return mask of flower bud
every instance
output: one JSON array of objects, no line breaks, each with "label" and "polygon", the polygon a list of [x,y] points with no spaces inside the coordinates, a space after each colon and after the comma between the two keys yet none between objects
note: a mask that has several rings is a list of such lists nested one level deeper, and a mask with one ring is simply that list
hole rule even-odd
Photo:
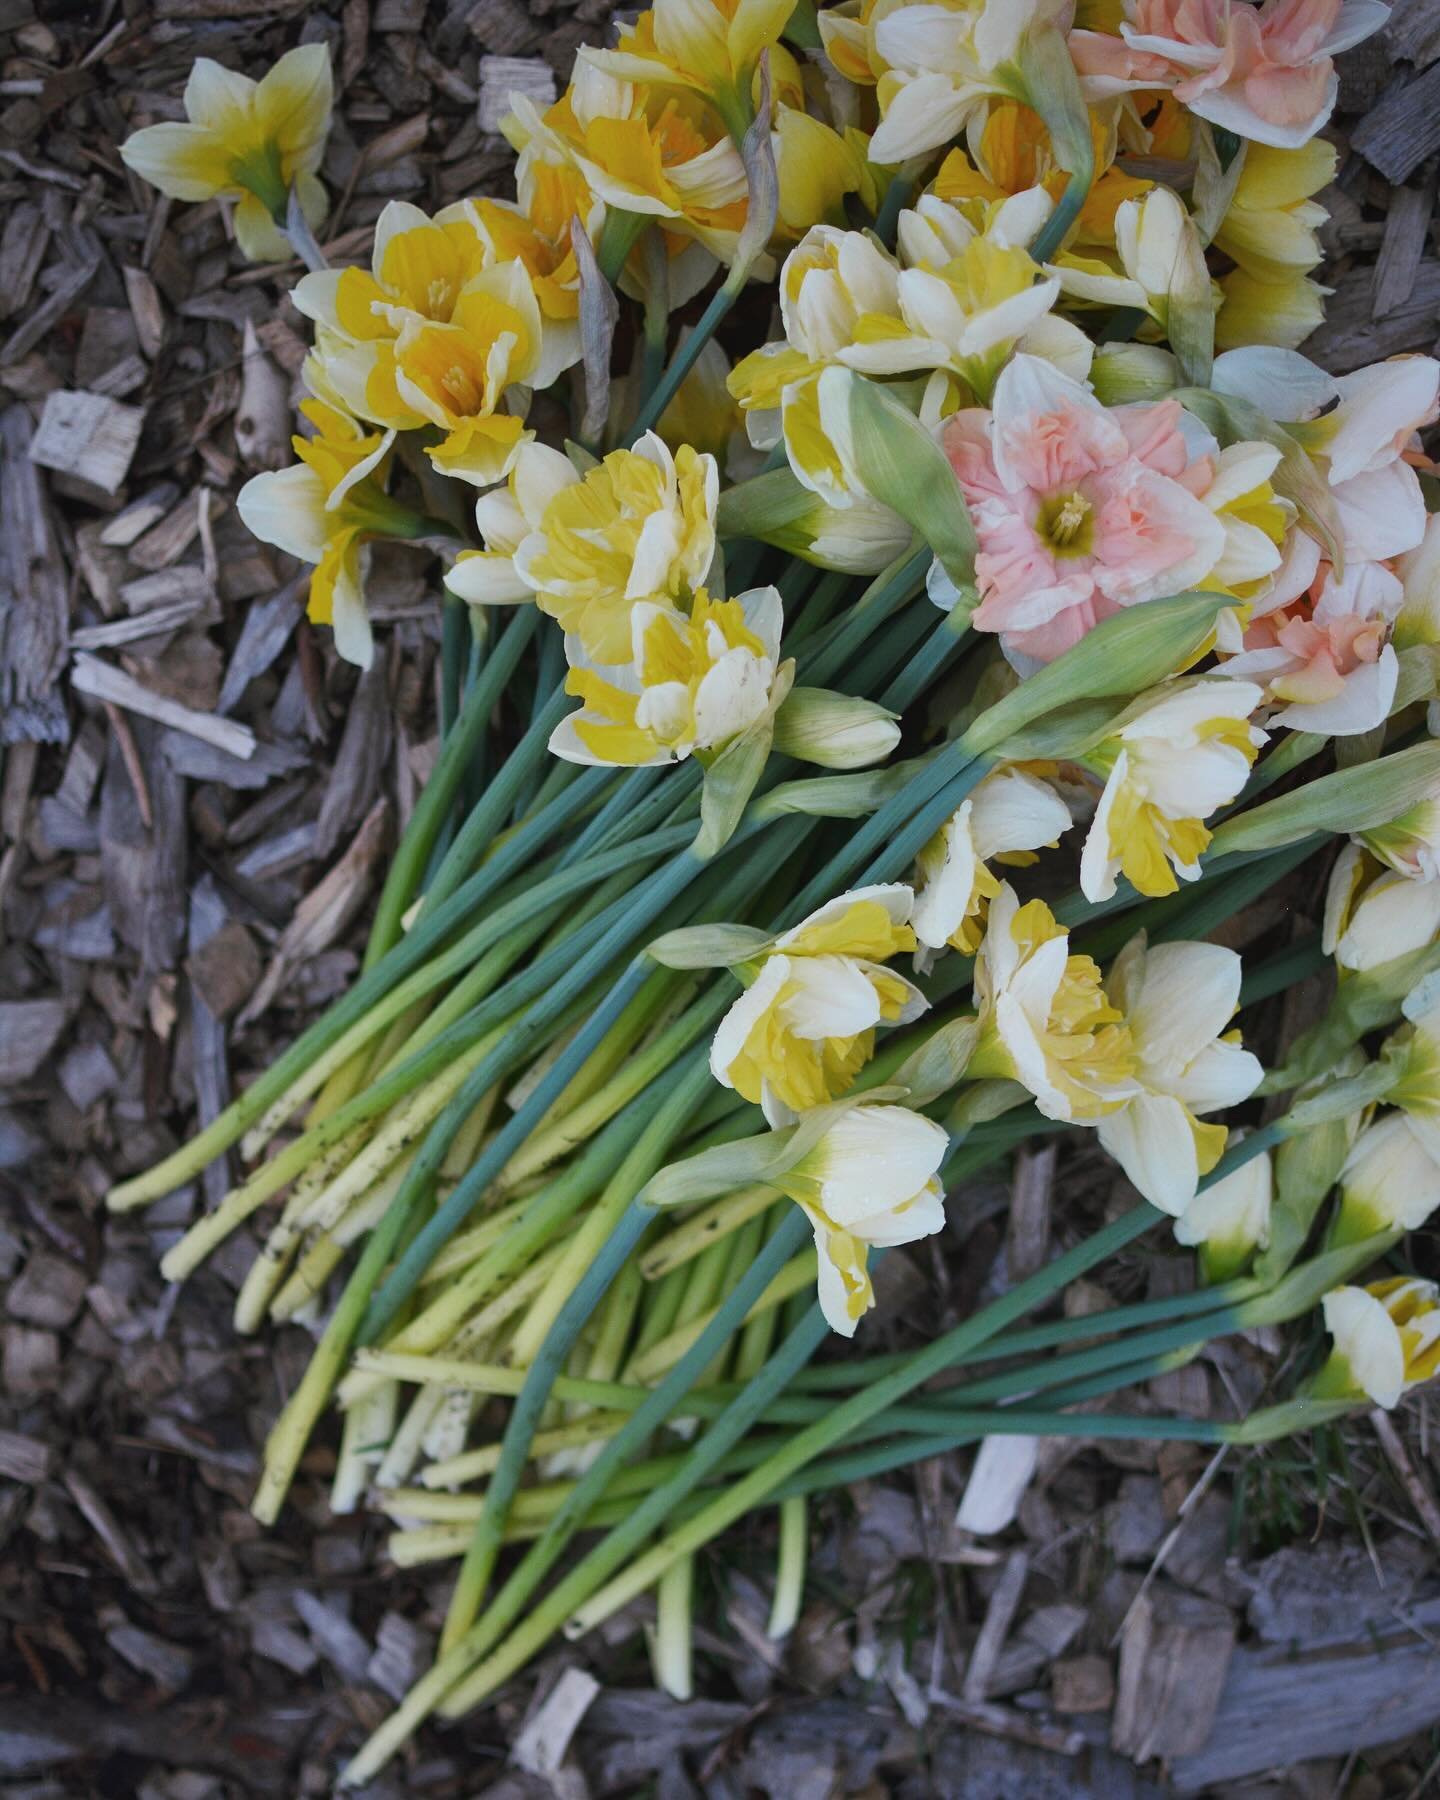
[{"label": "flower bud", "polygon": [[1340,1173],[1340,1207],[1330,1237],[1332,1247],[1356,1242],[1383,1232],[1416,1229],[1440,1206],[1440,1168],[1415,1121],[1402,1112],[1392,1112],[1359,1134]]},{"label": "flower bud", "polygon": [[1344,1286],[1323,1297],[1324,1324],[1334,1340],[1333,1352],[1311,1384],[1310,1394],[1317,1399],[1352,1398],[1392,1409],[1405,1391],[1432,1377],[1440,1366],[1440,1291],[1431,1281],[1400,1277],[1361,1287]]},{"label": "flower bud", "polygon": [[1357,844],[1343,850],[1333,869],[1327,894],[1322,939],[1323,947],[1343,971],[1364,972],[1431,945],[1440,931],[1440,882],[1411,880],[1392,870],[1378,870]]},{"label": "flower bud", "polygon": [[1174,1226],[1176,1240],[1183,1245],[1200,1248],[1204,1280],[1214,1285],[1241,1272],[1255,1250],[1268,1247],[1274,1183],[1270,1156],[1255,1156],[1232,1174],[1196,1194]]},{"label": "flower bud", "polygon": [[1175,356],[1163,347],[1136,343],[1101,345],[1097,350],[1091,367],[1090,378],[1096,397],[1107,406],[1162,400],[1183,382]]},{"label": "flower bud", "polygon": [[862,769],[887,758],[901,737],[895,714],[872,701],[815,688],[794,688],[776,715],[774,745],[779,752],[828,768],[844,770]]}]

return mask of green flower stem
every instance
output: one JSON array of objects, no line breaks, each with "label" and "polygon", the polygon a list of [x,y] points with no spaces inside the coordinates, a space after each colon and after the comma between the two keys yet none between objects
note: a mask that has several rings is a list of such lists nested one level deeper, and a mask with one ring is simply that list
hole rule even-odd
[{"label": "green flower stem", "polygon": [[367,1242],[298,1386],[278,1418],[266,1444],[263,1472],[250,1510],[263,1525],[275,1523],[315,1423],[324,1408],[348,1354],[374,1285],[401,1240],[410,1218],[407,1211],[394,1204]]},{"label": "green flower stem", "polygon": [[880,704],[902,715],[930,685],[939,679],[967,645],[968,629],[958,630],[952,626],[950,617],[946,616],[939,622],[882,694]]},{"label": "green flower stem", "polygon": [[596,250],[596,258],[600,273],[613,286],[617,281],[631,251],[643,232],[655,221],[648,215],[630,212],[619,208],[609,208]]},{"label": "green flower stem", "polygon": [[785,647],[792,654],[797,653],[820,629],[828,624],[854,584],[854,577],[842,571],[826,571],[806,598],[796,624],[786,632]]},{"label": "green flower stem", "polygon": [[[432,846],[442,828],[489,723],[492,709],[510,681],[540,618],[536,607],[521,607],[501,637],[464,704],[424,788],[385,881],[368,942],[362,972],[370,972],[401,936],[403,918],[411,903]],[[438,903],[443,896],[427,898],[427,908]]]},{"label": "green flower stem", "polygon": [[632,445],[661,418],[704,348],[743,290],[749,273],[749,261],[741,261],[732,267],[721,286],[714,293],[697,323],[678,346],[662,378],[645,396],[627,435],[627,444]]},{"label": "green flower stem", "polygon": [[[656,1279],[647,1281],[640,1326],[631,1351],[631,1362],[672,1330],[683,1302],[689,1272],[682,1267],[668,1271]],[[628,1384],[633,1381],[627,1366],[624,1378]]]},{"label": "green flower stem", "polygon": [[419,917],[423,919],[427,910],[442,904],[475,868],[516,805],[525,794],[529,778],[547,755],[549,736],[571,706],[562,689],[551,691],[515,748],[492,779],[478,804],[470,811],[426,893]]},{"label": "green flower stem", "polygon": [[839,680],[844,691],[868,699],[880,693],[882,704],[887,704],[883,697],[891,680],[907,665],[933,627],[933,607],[922,597],[917,596],[908,603],[885,632],[872,635],[862,653]]},{"label": "green flower stem", "polygon": [[657,1619],[651,1643],[651,1661],[656,1687],[674,1699],[687,1702],[693,1694],[692,1603],[695,1567],[693,1558],[685,1558],[673,1565],[657,1586]]},{"label": "green flower stem", "polygon": [[909,205],[930,161],[929,153],[900,165],[887,184],[874,225],[875,235],[886,245],[893,248],[896,238],[899,216]]},{"label": "green flower stem", "polygon": [[1242,980],[1240,1003],[1242,1008],[1262,1001],[1290,988],[1325,967],[1328,961],[1319,934],[1313,935],[1247,971]]},{"label": "green flower stem", "polygon": [[827,631],[821,643],[804,656],[797,659],[797,677],[807,685],[829,686],[873,631],[918,594],[933,556],[927,547],[902,553],[868,585],[850,610]]},{"label": "green flower stem", "polygon": [[[540,648],[530,720],[533,729],[541,728],[548,706],[554,706],[562,698],[567,673],[564,646],[564,635],[555,623],[549,619],[541,629]],[[532,803],[554,759],[536,756],[524,775],[510,814],[511,823],[519,823]],[[545,733],[547,752],[549,732],[555,728],[553,722]],[[565,709],[561,706],[558,712],[562,717]]]},{"label": "green flower stem", "polygon": [[466,602],[446,590],[442,607],[442,641],[440,697],[440,726],[442,739],[447,737],[454,728],[460,712],[469,644],[469,609]]},{"label": "green flower stem", "polygon": [[[489,1142],[469,1172],[431,1216],[372,1302],[361,1332],[366,1344],[378,1338],[414,1289],[435,1254],[459,1228],[484,1192],[597,1046],[654,968],[643,955],[635,958],[526,1099]],[[545,1027],[556,1022],[567,1005],[687,887],[705,864],[686,851],[651,877],[645,890],[580,956],[557,978],[509,1032],[506,1042],[480,1064],[432,1131],[406,1182],[418,1192],[428,1188],[464,1116],[488,1087],[511,1074],[532,1050]]]},{"label": "green flower stem", "polygon": [[794,1495],[782,1500],[779,1511],[779,1542],[773,1598],[766,1635],[775,1641],[788,1637],[798,1620],[803,1599],[808,1550],[808,1506],[804,1496]]},{"label": "green flower stem", "polygon": [[709,1073],[704,1064],[688,1070],[656,1110],[598,1202],[591,1221],[604,1221],[604,1236],[545,1335],[507,1424],[500,1459],[487,1494],[487,1505],[465,1557],[450,1604],[441,1643],[441,1658],[472,1626],[490,1580],[510,1506],[528,1460],[529,1448],[556,1379],[593,1311],[652,1223],[652,1210],[636,1203],[636,1196],[663,1161],[675,1137],[682,1128]]}]

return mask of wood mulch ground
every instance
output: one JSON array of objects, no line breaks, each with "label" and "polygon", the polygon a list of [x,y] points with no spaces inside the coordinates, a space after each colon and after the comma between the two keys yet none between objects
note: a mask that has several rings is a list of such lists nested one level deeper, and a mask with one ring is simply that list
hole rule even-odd
[{"label": "wood mulch ground", "polygon": [[[297,40],[333,44],[341,99],[324,174],[338,205],[325,234],[332,257],[360,256],[382,203],[397,195],[431,207],[504,183],[510,156],[493,129],[512,85],[544,92],[606,23],[609,0],[348,0],[332,14],[286,0],[0,0],[0,1546],[0,1795],[5,1800],[313,1795],[429,1657],[449,1578],[390,1568],[375,1521],[327,1515],[322,1447],[278,1530],[263,1534],[246,1511],[264,1431],[309,1353],[303,1330],[238,1342],[227,1313],[254,1244],[241,1239],[178,1294],[158,1281],[155,1256],[227,1182],[224,1168],[146,1215],[107,1217],[104,1190],[170,1147],[349,981],[377,875],[434,756],[438,621],[432,572],[413,550],[379,554],[370,593],[384,648],[359,679],[303,621],[304,576],[239,525],[233,497],[247,473],[289,461],[290,404],[306,336],[283,291],[296,272],[241,266],[217,206],[172,207],[123,171],[115,146],[138,121],[173,116],[191,59],[205,53],[255,73]],[[982,1540],[952,1523],[969,1459],[953,1457],[819,1508],[808,1610],[783,1653],[763,1637],[773,1522],[756,1519],[703,1566],[698,1699],[681,1706],[649,1689],[641,1605],[513,1683],[490,1712],[420,1740],[383,1795],[901,1796],[1402,1796],[1440,1792],[1440,1586],[1435,1577],[1440,1443],[1421,1397],[1328,1443],[1208,1459],[1194,1448],[1047,1442],[1011,1529]],[[1440,2],[1401,2],[1386,36],[1349,57],[1336,133],[1345,150],[1331,204],[1331,319],[1309,348],[1336,370],[1440,341],[1440,242],[1433,217],[1440,141]],[[1021,1159],[1010,1190],[980,1180],[958,1194],[948,1246],[887,1259],[890,1312],[933,1328],[1036,1265],[1125,1198],[1097,1156],[1051,1148]],[[1275,1375],[1277,1343],[1227,1344],[1152,1388],[1141,1404],[1215,1415],[1251,1401]],[[1075,1305],[1173,1290],[1189,1265],[1160,1243],[1134,1253]],[[1291,891],[1246,920],[1245,936],[1285,934],[1316,897]]]}]

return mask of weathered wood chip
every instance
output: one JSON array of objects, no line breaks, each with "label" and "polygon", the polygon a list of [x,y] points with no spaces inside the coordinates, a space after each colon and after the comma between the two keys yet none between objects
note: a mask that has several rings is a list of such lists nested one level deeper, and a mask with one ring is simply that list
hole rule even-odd
[{"label": "weathered wood chip", "polygon": [[59,390],[47,398],[39,429],[30,447],[32,461],[77,478],[108,494],[117,494],[127,475],[144,424],[145,411],[88,390]]},{"label": "weathered wood chip", "polygon": [[75,657],[71,680],[76,690],[153,719],[165,725],[195,737],[231,755],[248,759],[254,755],[257,740],[249,728],[215,715],[200,713],[153,693],[133,677],[83,651]]},{"label": "weathered wood chip", "polygon": [[49,1056],[63,1029],[70,1010],[64,1000],[54,999],[0,1002],[0,1088],[16,1086],[30,1079]]}]

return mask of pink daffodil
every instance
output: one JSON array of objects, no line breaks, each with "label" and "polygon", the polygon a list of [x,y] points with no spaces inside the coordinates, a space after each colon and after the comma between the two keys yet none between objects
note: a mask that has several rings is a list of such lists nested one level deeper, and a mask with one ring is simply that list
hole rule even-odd
[{"label": "pink daffodil", "polygon": [[972,511],[979,547],[975,570],[982,601],[972,620],[978,628],[998,632],[1011,657],[1047,663],[1084,636],[1097,622],[1130,605],[1183,591],[1213,570],[1225,549],[1225,528],[1199,497],[1213,474],[1207,458],[1191,459],[1177,402],[1106,408],[1089,391],[1039,358],[1021,353],[1008,364],[996,384],[993,410],[965,409],[948,420],[942,441]]},{"label": "pink daffodil", "polygon": [[1245,0],[1136,0],[1133,23],[1122,23],[1119,38],[1088,31],[1071,32],[1069,45],[1092,100],[1135,88],[1166,88],[1196,115],[1243,137],[1281,148],[1299,148],[1326,123],[1334,107],[1338,86],[1333,57],[1383,27],[1390,9],[1380,0]]}]

